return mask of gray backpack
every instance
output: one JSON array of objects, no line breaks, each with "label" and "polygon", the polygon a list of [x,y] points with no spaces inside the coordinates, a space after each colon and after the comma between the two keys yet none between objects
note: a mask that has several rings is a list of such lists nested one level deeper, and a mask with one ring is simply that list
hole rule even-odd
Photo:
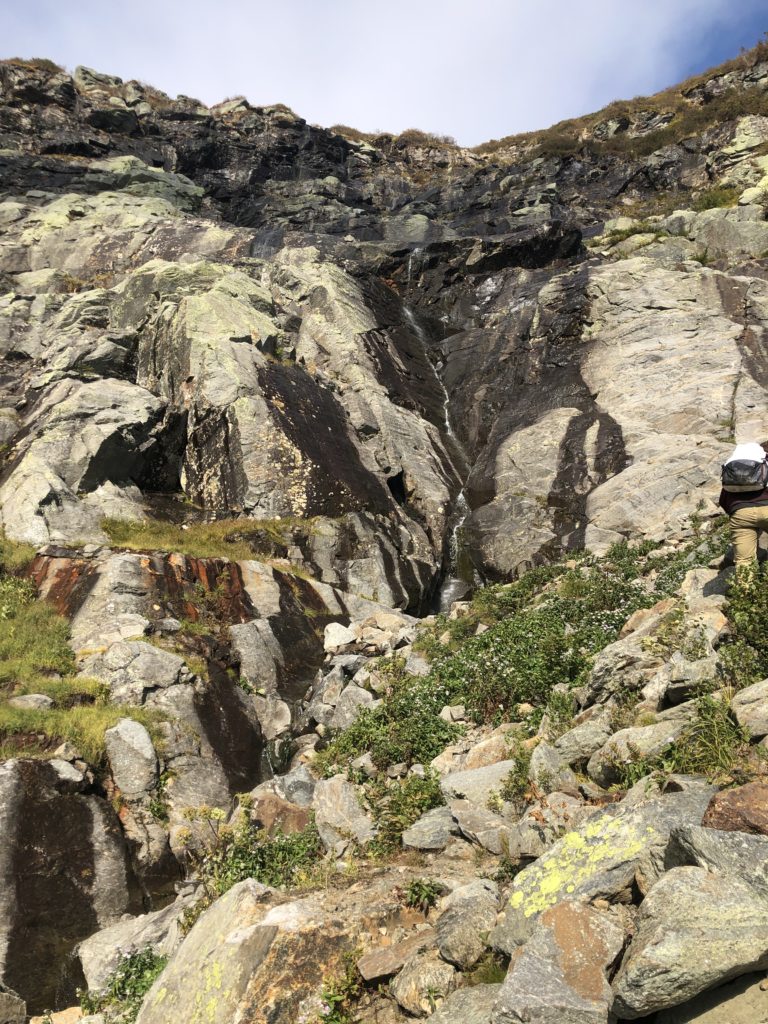
[{"label": "gray backpack", "polygon": [[734,460],[726,463],[722,466],[721,479],[722,487],[726,492],[735,493],[760,491],[764,489],[768,483],[768,463],[764,460],[759,462],[751,460]]}]

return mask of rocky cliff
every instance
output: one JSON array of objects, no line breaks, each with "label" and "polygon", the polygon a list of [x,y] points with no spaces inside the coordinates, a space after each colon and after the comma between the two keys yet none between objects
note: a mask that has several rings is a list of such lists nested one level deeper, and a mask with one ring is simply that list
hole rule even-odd
[{"label": "rocky cliff", "polygon": [[[734,1020],[751,989],[720,1017],[694,1017],[696,996],[768,965],[759,919],[766,893],[747,875],[764,851],[766,823],[721,832],[739,799],[722,786],[742,781],[764,802],[757,748],[768,730],[759,637],[726,603],[717,517],[718,466],[734,441],[768,437],[768,55],[764,47],[665,94],[470,151],[418,131],[395,137],[313,127],[289,110],[232,99],[212,108],[80,67],[72,76],[46,61],[0,62],[0,629],[0,743],[0,950],[9,1020],[71,1004],[80,986],[92,1008],[115,1020],[120,953],[170,959],[139,1013],[142,1021],[399,1021],[432,1013],[436,1021]],[[681,752],[713,720],[732,755],[730,763],[684,760]],[[714,967],[700,950],[732,942],[727,922],[746,914],[731,960]],[[675,906],[695,907],[690,927],[669,912]]]}]

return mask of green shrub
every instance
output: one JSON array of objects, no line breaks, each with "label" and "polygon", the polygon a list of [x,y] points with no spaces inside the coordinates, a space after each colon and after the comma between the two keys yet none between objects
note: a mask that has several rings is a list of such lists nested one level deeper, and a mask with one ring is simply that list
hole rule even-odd
[{"label": "green shrub", "polygon": [[321,1005],[319,1014],[316,1020],[317,1024],[352,1024],[356,1019],[355,1008],[364,991],[363,981],[356,965],[361,953],[360,948],[346,952],[342,957],[342,972],[324,980],[321,989]]},{"label": "green shrub", "polygon": [[188,931],[200,915],[212,902],[239,882],[250,878],[269,886],[286,888],[306,884],[311,881],[324,852],[320,837],[314,822],[299,832],[287,834],[277,832],[270,835],[250,821],[245,800],[242,804],[246,810],[235,828],[224,824],[226,813],[217,808],[201,807],[185,813],[188,819],[207,823],[210,828],[209,846],[201,852],[190,851],[189,855],[203,887],[204,897],[183,913],[182,928]]},{"label": "green shrub", "polygon": [[715,186],[702,192],[696,197],[691,205],[694,210],[701,211],[716,208],[732,207],[736,205],[740,194],[740,190],[736,188],[728,186]]},{"label": "green shrub", "polygon": [[432,677],[413,677],[405,673],[401,659],[379,662],[377,672],[389,674],[390,688],[382,701],[375,709],[364,708],[351,726],[335,738],[315,759],[315,767],[320,773],[329,776],[346,769],[354,758],[369,752],[376,766],[384,768],[397,763],[428,763],[461,733],[460,726],[440,719],[439,714],[445,704],[449,703],[447,687],[436,685]]},{"label": "green shrub", "polygon": [[768,676],[768,563],[756,567],[741,568],[732,579],[727,603],[724,610],[731,624],[733,632],[728,642],[720,648],[723,670],[729,682],[736,688],[741,688]]},{"label": "green shrub", "polygon": [[435,906],[442,890],[440,884],[432,880],[424,878],[412,879],[407,888],[405,895],[405,902],[407,906],[421,910],[424,914],[431,908]]},{"label": "green shrub", "polygon": [[133,1024],[138,1016],[144,997],[166,966],[167,957],[159,955],[150,946],[142,950],[134,952],[123,958],[110,978],[104,991],[99,993],[79,992],[81,1008],[86,1015],[107,1011],[109,1021],[115,1024]]},{"label": "green shrub", "polygon": [[514,766],[502,782],[499,792],[499,799],[503,801],[518,802],[527,798],[530,792],[529,774],[533,748],[526,745],[518,738],[510,750],[510,758],[514,759]]},{"label": "green shrub", "polygon": [[438,776],[428,769],[424,776],[410,775],[403,779],[391,780],[375,779],[365,787],[366,801],[370,807],[377,827],[377,834],[369,848],[373,856],[386,856],[400,849],[403,832],[428,810],[444,804]]}]

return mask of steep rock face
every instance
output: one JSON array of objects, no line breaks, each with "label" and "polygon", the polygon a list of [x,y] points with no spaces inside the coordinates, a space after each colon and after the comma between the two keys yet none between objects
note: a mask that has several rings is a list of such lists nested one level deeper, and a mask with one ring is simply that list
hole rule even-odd
[{"label": "steep rock face", "polygon": [[10,760],[0,765],[2,840],[0,844],[0,874],[2,878],[2,898],[0,902],[0,956],[3,978],[11,988],[24,992],[31,1012],[72,1001],[80,979],[76,963],[67,959],[73,945],[99,928],[114,924],[126,912],[140,909],[135,885],[127,861],[125,844],[116,816],[107,802],[91,793],[87,777],[65,761]]},{"label": "steep rock face", "polygon": [[[81,68],[74,77],[11,63],[2,66],[4,181],[0,270],[9,290],[0,307],[0,334],[9,369],[2,421],[9,448],[0,493],[5,531],[35,541],[100,540],[99,517],[118,508],[139,516],[147,491],[182,491],[216,515],[324,517],[335,580],[354,591],[414,609],[425,604],[445,563],[461,485],[472,510],[463,532],[480,575],[498,579],[559,549],[586,544],[600,550],[619,537],[679,532],[690,511],[714,497],[713,471],[731,439],[765,431],[762,342],[765,300],[758,258],[768,245],[758,196],[765,118],[749,117],[650,156],[632,158],[597,152],[531,161],[512,147],[501,165],[486,156],[382,140],[379,147],[311,127],[284,108],[254,108],[239,100],[212,109]],[[744,207],[669,217],[650,232],[585,252],[581,234],[594,236],[619,194],[648,203],[658,190],[702,187],[710,177],[745,191]],[[76,421],[102,422],[74,475],[55,440],[68,430],[50,412],[60,399],[64,387]],[[354,547],[380,550],[363,570],[340,522],[351,525]],[[716,271],[690,260],[703,254],[720,262]]]}]

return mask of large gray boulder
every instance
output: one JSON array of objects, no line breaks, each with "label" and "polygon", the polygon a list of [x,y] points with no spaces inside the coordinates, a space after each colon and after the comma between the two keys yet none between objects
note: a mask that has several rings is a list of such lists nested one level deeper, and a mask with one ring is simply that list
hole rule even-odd
[{"label": "large gray boulder", "polygon": [[466,970],[476,963],[486,948],[486,935],[495,923],[498,906],[498,890],[496,885],[488,880],[479,880],[457,888],[445,899],[443,911],[437,921],[436,928],[438,948],[441,956],[461,970]]},{"label": "large gray boulder", "polygon": [[461,771],[451,772],[441,778],[440,785],[443,796],[447,801],[454,799],[466,799],[484,808],[492,794],[498,790],[516,764],[514,760],[507,759],[484,767]]},{"label": "large gray boulder", "polygon": [[348,781],[344,775],[339,775],[318,782],[314,791],[312,807],[320,836],[327,849],[332,850],[345,845],[351,840],[363,846],[375,836],[375,830],[372,819],[363,809],[358,798],[356,787]]},{"label": "large gray boulder", "polygon": [[695,865],[722,874],[735,876],[754,888],[761,898],[768,899],[768,836],[749,834],[737,831],[726,832],[711,828],[690,825],[673,830],[666,856],[667,866]]},{"label": "large gray boulder", "polygon": [[604,898],[611,900],[629,896],[635,884],[647,892],[662,874],[671,831],[678,826],[700,822],[714,789],[706,786],[649,799],[640,798],[629,807],[618,806],[590,816],[574,830],[567,833],[540,857],[515,877],[503,918],[491,933],[490,941],[493,946],[510,954],[530,937],[537,919],[542,912],[564,900]]},{"label": "large gray boulder", "polygon": [[456,986],[456,969],[434,953],[422,955],[417,955],[408,960],[400,971],[390,982],[389,989],[392,996],[401,1007],[409,1014],[416,1017],[425,1017],[441,1006],[445,999]]},{"label": "large gray boulder", "polygon": [[497,984],[478,984],[478,985],[458,990],[449,995],[441,1007],[430,1018],[431,1024],[456,1024],[459,1020],[463,1024],[492,1024],[492,1015],[502,985]]},{"label": "large gray boulder", "polygon": [[740,726],[746,730],[752,740],[759,739],[768,735],[768,678],[737,692],[732,698],[732,710]]},{"label": "large gray boulder", "polygon": [[137,910],[133,896],[134,885],[129,872],[126,844],[118,819],[108,802],[88,792],[88,780],[68,763],[59,762],[71,771],[58,771],[56,764],[38,760],[9,760],[0,764],[0,977],[26,1002],[29,1013],[41,1013],[55,1004],[63,975],[75,946],[98,929],[113,925],[126,913]]},{"label": "large gray boulder", "polygon": [[440,806],[427,811],[411,826],[404,831],[402,837],[403,848],[426,851],[439,851],[446,847],[454,835],[458,834],[459,828],[449,807]]},{"label": "large gray boulder", "polygon": [[587,767],[588,776],[600,785],[605,787],[620,781],[622,768],[628,767],[642,759],[651,759],[663,752],[679,737],[688,724],[684,718],[675,720],[658,722],[649,725],[622,729],[613,734],[607,742],[590,757]]},{"label": "large gray boulder", "polygon": [[82,665],[82,674],[104,681],[109,686],[111,698],[117,704],[142,704],[150,692],[171,687],[191,679],[191,674],[183,659],[177,655],[142,641],[131,640],[112,644],[106,652],[93,655],[85,659]]},{"label": "large gray boulder", "polygon": [[614,1012],[620,1017],[633,1020],[687,1001],[705,990],[744,974],[768,967],[768,931],[765,926],[768,903],[757,896],[754,888],[735,876],[715,874],[698,867],[672,868],[653,888],[641,905],[636,932],[624,961],[613,983],[615,997]]},{"label": "large gray boulder", "polygon": [[78,945],[77,952],[89,991],[99,991],[103,989],[123,957],[150,946],[159,955],[170,956],[182,942],[183,935],[179,927],[179,919],[192,902],[191,898],[179,898],[163,909],[121,921],[105,929],[99,930]]},{"label": "large gray boulder", "polygon": [[17,994],[0,983],[0,1024],[26,1024],[27,1019],[26,1004]]},{"label": "large gray boulder", "polygon": [[597,1024],[609,1024],[613,996],[607,976],[624,946],[624,930],[614,918],[589,906],[566,901],[548,910],[542,915],[530,940],[513,960],[501,989],[493,1018],[493,1024]]}]

